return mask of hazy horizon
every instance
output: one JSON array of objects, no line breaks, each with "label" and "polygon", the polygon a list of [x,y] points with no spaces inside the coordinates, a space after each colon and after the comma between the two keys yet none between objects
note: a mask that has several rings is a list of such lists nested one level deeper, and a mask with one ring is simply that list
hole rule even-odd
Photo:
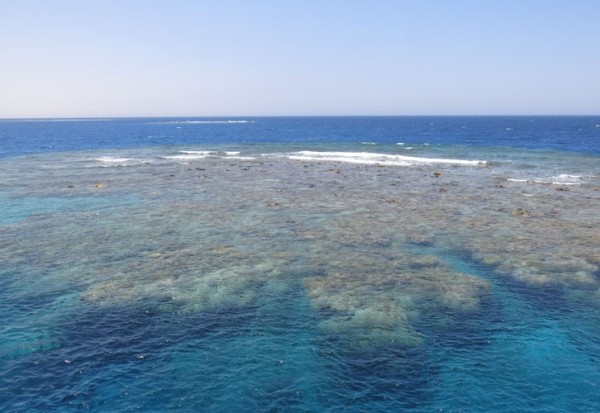
[{"label": "hazy horizon", "polygon": [[63,117],[10,117],[0,118],[0,121],[84,121],[102,121],[136,119],[227,119],[234,120],[237,118],[252,119],[269,118],[429,118],[518,118],[523,118],[532,117],[536,118],[553,117],[569,117],[592,118],[600,116],[600,114],[583,114],[585,115],[573,114],[564,115],[558,114],[516,114],[496,115],[492,114],[472,115],[466,114],[446,115],[442,114],[408,115],[360,115],[353,114],[339,115],[249,115],[249,116],[232,114],[230,115],[178,115],[162,116],[158,115],[146,116],[101,116]]},{"label": "hazy horizon", "polygon": [[214,3],[179,0],[149,4],[143,1],[3,1],[0,5],[0,119],[82,118],[278,116],[597,116],[600,105],[600,54],[595,52],[600,41],[600,3],[591,0],[569,1],[508,1],[494,4],[472,1],[381,1],[370,4],[357,1],[304,2],[300,4],[270,1],[226,1]]}]

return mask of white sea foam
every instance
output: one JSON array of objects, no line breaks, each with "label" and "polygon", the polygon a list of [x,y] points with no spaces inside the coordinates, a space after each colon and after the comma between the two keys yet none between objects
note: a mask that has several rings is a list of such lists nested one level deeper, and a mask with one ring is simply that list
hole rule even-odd
[{"label": "white sea foam", "polygon": [[235,156],[240,155],[240,151],[226,151],[222,152],[218,151],[202,150],[180,150],[182,151],[178,151],[183,154],[194,155],[201,155],[210,156],[208,155],[216,156],[220,155],[231,156]]},{"label": "white sea foam", "polygon": [[206,155],[204,156],[212,155],[216,155],[219,153],[216,151],[204,151],[186,150],[181,150],[183,151],[178,151],[183,154],[194,155]]},{"label": "white sea foam", "polygon": [[306,151],[301,151],[286,155],[290,159],[304,161],[314,161],[341,162],[357,164],[395,166],[407,166],[431,164],[463,165],[467,166],[481,166],[486,164],[486,161],[437,158],[410,157],[406,156],[376,153],[358,152],[328,152]]},{"label": "white sea foam", "polygon": [[210,155],[206,154],[201,154],[181,153],[183,154],[166,156],[162,157],[163,159],[174,160],[181,160],[185,161],[203,159],[207,158]]},{"label": "white sea foam", "polygon": [[560,175],[551,176],[547,178],[507,178],[507,181],[511,182],[520,183],[536,184],[549,185],[561,185],[565,186],[574,185],[581,185],[581,179],[584,177],[581,175],[558,174]]},{"label": "white sea foam", "polygon": [[162,157],[163,159],[174,160],[192,160],[203,159],[207,157],[206,155],[201,155],[181,154],[183,155],[178,155],[166,156]]},{"label": "white sea foam", "polygon": [[557,185],[581,185],[581,180],[584,176],[580,175],[558,174],[560,175],[554,176],[552,178],[552,184]]},{"label": "white sea foam", "polygon": [[236,124],[255,123],[255,121],[249,120],[179,120],[173,121],[166,121],[148,122],[151,124]]},{"label": "white sea foam", "polygon": [[136,159],[132,158],[121,158],[117,157],[103,156],[104,157],[95,158],[94,160],[105,163],[123,163],[132,161],[136,161]]},{"label": "white sea foam", "polygon": [[228,156],[225,158],[223,159],[228,159],[245,160],[253,160],[257,159],[257,158],[249,156],[241,156],[231,155],[233,156]]},{"label": "white sea foam", "polygon": [[237,151],[226,151],[222,152],[218,151],[202,150],[182,150],[176,155],[163,156],[162,158],[165,159],[183,161],[188,161],[209,158],[235,159],[242,160],[251,160],[255,159],[254,157],[240,156],[241,152]]},{"label": "white sea foam", "polygon": [[101,156],[103,157],[94,158],[93,161],[100,162],[101,166],[105,167],[112,166],[128,166],[136,164],[151,162],[151,160],[146,158],[133,158],[123,157]]},{"label": "white sea foam", "polygon": [[377,143],[375,142],[368,141],[364,141],[360,143],[363,145],[377,145]]},{"label": "white sea foam", "polygon": [[405,145],[405,143],[403,142],[400,142],[396,143],[396,145]]},{"label": "white sea foam", "polygon": [[552,184],[555,185],[571,186],[572,185],[581,185],[581,183],[573,182],[569,182],[553,181]]}]

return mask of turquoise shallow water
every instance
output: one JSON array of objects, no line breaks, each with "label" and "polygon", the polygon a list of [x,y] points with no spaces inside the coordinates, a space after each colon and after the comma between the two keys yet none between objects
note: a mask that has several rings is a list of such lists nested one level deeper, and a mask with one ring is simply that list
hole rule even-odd
[{"label": "turquoise shallow water", "polygon": [[371,145],[359,142],[209,144],[95,149],[5,157],[0,163],[0,311],[0,409],[17,412],[124,411],[241,411],[588,412],[600,409],[600,210],[600,164],[594,154],[539,149],[412,144]]}]

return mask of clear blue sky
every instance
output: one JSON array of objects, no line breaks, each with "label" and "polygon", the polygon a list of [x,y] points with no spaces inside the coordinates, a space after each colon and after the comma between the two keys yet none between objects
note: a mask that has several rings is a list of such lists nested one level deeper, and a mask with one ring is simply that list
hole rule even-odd
[{"label": "clear blue sky", "polygon": [[0,0],[0,117],[179,116],[278,115],[587,114],[600,114],[600,0],[412,0],[229,1],[157,0]]}]

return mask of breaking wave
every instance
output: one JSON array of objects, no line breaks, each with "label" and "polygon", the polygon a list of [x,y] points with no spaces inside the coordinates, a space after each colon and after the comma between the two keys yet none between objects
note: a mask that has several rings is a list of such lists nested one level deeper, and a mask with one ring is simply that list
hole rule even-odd
[{"label": "breaking wave", "polygon": [[438,158],[411,157],[407,156],[376,153],[358,152],[328,152],[306,151],[300,151],[287,155],[289,159],[304,161],[314,161],[337,162],[371,165],[398,166],[408,166],[432,164],[462,165],[467,166],[485,166],[487,161]]}]

